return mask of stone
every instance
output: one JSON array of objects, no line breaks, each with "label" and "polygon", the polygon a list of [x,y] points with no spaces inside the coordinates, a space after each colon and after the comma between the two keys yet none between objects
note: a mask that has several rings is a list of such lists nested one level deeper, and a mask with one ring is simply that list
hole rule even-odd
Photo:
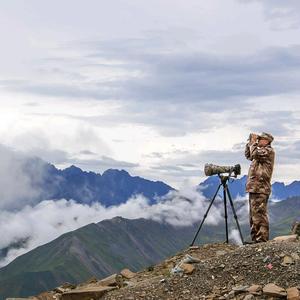
[{"label": "stone", "polygon": [[242,299],[247,300],[251,300],[255,299],[254,295],[250,294],[247,295]]},{"label": "stone", "polygon": [[298,260],[300,260],[300,256],[296,253],[292,253],[291,256],[295,261]]},{"label": "stone", "polygon": [[57,297],[54,297],[54,293],[52,292],[44,292],[40,294],[35,297],[35,299],[42,300],[52,300]]},{"label": "stone", "polygon": [[274,238],[273,241],[278,242],[293,242],[297,241],[297,236],[295,233],[294,235],[280,236]]},{"label": "stone", "polygon": [[117,274],[114,274],[110,276],[103,279],[98,282],[99,285],[104,286],[115,286],[122,287],[123,285],[123,280],[122,276]]},{"label": "stone", "polygon": [[29,300],[32,298],[6,298],[6,300]]},{"label": "stone", "polygon": [[193,263],[197,263],[201,262],[201,260],[195,257],[191,257],[193,256],[187,254],[184,258],[183,257],[182,263],[189,263],[187,264]]},{"label": "stone", "polygon": [[292,234],[296,234],[296,235],[300,236],[300,222],[295,222],[292,227],[292,231],[291,232]]},{"label": "stone", "polygon": [[189,249],[192,250],[196,250],[200,248],[199,246],[190,246]]},{"label": "stone", "polygon": [[237,287],[233,287],[232,289],[235,293],[236,294],[240,293],[247,292],[249,287],[247,286],[235,286]]},{"label": "stone", "polygon": [[123,269],[120,273],[123,277],[127,279],[131,279],[135,277],[136,275],[137,274],[128,269]]},{"label": "stone", "polygon": [[60,287],[64,289],[75,289],[76,287],[76,285],[66,282],[67,283],[63,283]]},{"label": "stone", "polygon": [[299,288],[293,287],[292,288],[288,288],[287,291],[287,300],[300,300],[300,293],[298,289]]},{"label": "stone", "polygon": [[263,289],[263,293],[268,296],[275,297],[286,297],[287,295],[286,290],[272,283],[269,284],[267,284]]},{"label": "stone", "polygon": [[180,268],[182,268],[185,274],[192,274],[194,272],[195,268],[192,264],[190,264],[182,263],[181,265],[180,263]]},{"label": "stone", "polygon": [[70,290],[71,289],[64,289],[61,287],[56,287],[58,288],[54,288],[53,291],[57,293],[61,294]]},{"label": "stone", "polygon": [[262,286],[260,285],[253,285],[248,288],[248,292],[254,295],[256,295],[260,293],[262,289]]},{"label": "stone", "polygon": [[104,294],[112,290],[116,289],[116,287],[101,286],[97,286],[99,287],[87,288],[73,289],[73,290],[66,292],[61,295],[61,300],[84,300],[97,299],[101,298]]},{"label": "stone", "polygon": [[288,255],[286,255],[283,259],[282,265],[287,266],[294,263],[294,261],[292,257]]}]

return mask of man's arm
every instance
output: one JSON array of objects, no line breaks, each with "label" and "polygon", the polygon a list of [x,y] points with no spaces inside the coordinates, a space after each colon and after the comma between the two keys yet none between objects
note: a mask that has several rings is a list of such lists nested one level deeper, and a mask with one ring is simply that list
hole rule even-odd
[{"label": "man's arm", "polygon": [[252,160],[250,154],[250,147],[248,142],[245,147],[245,153],[244,151],[246,159],[251,160]]},{"label": "man's arm", "polygon": [[258,148],[258,144],[256,143],[254,143],[254,144],[250,146],[250,159],[252,160],[254,159],[260,162],[264,162],[270,159],[271,155],[273,154],[273,150],[270,146]]}]

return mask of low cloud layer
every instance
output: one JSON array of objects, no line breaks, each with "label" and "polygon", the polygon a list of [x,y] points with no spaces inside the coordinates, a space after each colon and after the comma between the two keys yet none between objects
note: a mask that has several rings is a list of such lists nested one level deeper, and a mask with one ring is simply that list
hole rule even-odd
[{"label": "low cloud layer", "polygon": [[[1,231],[5,233],[0,242],[0,248],[12,247],[8,252],[5,258],[0,261],[0,265],[4,266],[18,256],[27,252],[36,247],[52,240],[66,232],[74,230],[80,227],[93,222],[96,223],[102,220],[120,216],[131,219],[138,218],[144,218],[167,223],[176,226],[188,226],[200,221],[208,204],[205,200],[203,196],[193,189],[187,189],[180,192],[172,192],[160,200],[159,203],[151,206],[146,198],[138,196],[128,200],[125,204],[106,208],[97,203],[89,206],[66,200],[52,201],[53,200],[44,201],[34,206],[27,206],[17,212],[2,211],[0,214],[0,225]],[[206,224],[216,225],[223,219],[222,215],[223,209],[221,202],[212,208],[206,220]],[[24,241],[23,245],[18,249],[11,246],[21,241]],[[244,215],[243,211],[239,211],[240,215]]]}]

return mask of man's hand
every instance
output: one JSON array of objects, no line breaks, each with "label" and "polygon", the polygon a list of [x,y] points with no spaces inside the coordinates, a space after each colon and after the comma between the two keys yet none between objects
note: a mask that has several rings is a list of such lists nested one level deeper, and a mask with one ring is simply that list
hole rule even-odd
[{"label": "man's hand", "polygon": [[250,145],[254,144],[257,140],[258,139],[258,135],[254,133],[250,133],[249,138],[249,143]]}]

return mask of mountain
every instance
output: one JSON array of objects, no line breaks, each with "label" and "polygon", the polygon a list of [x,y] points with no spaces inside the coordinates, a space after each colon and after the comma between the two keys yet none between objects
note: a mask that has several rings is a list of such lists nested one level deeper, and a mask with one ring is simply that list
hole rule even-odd
[{"label": "mountain", "polygon": [[[189,227],[174,227],[170,225],[149,220],[141,219],[129,220],[118,217],[110,220],[106,220],[96,224],[91,224],[63,235],[51,242],[35,249],[17,258],[8,265],[0,270],[0,299],[7,297],[23,297],[41,292],[55,287],[66,281],[76,283],[84,281],[94,276],[100,278],[119,271],[128,266],[135,271],[140,270],[150,265],[157,263],[172,254],[188,246],[192,239],[199,224]],[[288,199],[284,201],[270,204],[271,237],[281,234],[287,234],[294,219],[299,216],[300,206],[300,197]],[[205,224],[197,242],[206,243],[225,240],[223,223],[215,226]],[[242,227],[245,239],[249,230],[247,222]],[[233,217],[229,215],[230,231],[233,227]]]},{"label": "mountain", "polygon": [[[295,181],[287,185],[281,182],[274,182],[272,185],[272,196],[271,194],[272,199],[280,200],[284,200],[291,197],[300,196],[300,181]],[[199,190],[203,193],[205,197],[210,198],[213,196],[217,188],[220,183],[218,176],[210,176],[203,182],[199,184]],[[234,179],[230,180],[229,185],[230,190],[232,198],[236,198],[238,196],[244,197],[246,195],[245,190],[246,183],[247,179],[247,175],[245,175],[238,179]]]},{"label": "mountain", "polygon": [[102,277],[118,271],[127,266],[131,266],[132,270],[139,270],[160,260],[185,247],[195,231],[187,228],[179,228],[149,220],[141,219],[129,220],[117,217],[110,220],[106,220],[96,224],[91,224],[63,235],[51,242],[35,249],[19,257],[5,267],[0,270],[0,299],[10,296],[26,296],[35,294],[43,290],[52,288],[66,281],[77,283],[88,279],[93,276]]},{"label": "mountain", "polygon": [[[144,195],[152,203],[156,203],[156,197],[162,196],[174,189],[161,181],[152,181],[136,176],[132,176],[124,170],[108,169],[102,175],[97,173],[84,171],[74,165],[62,170],[57,169],[54,165],[45,162],[37,158],[34,159],[29,159],[24,166],[24,171],[31,178],[32,184],[35,190],[39,191],[35,202],[47,199],[72,199],[78,202],[89,204],[93,202],[99,202],[105,206],[117,205],[125,202],[131,197],[137,194]],[[40,176],[36,177],[37,169]]]}]

